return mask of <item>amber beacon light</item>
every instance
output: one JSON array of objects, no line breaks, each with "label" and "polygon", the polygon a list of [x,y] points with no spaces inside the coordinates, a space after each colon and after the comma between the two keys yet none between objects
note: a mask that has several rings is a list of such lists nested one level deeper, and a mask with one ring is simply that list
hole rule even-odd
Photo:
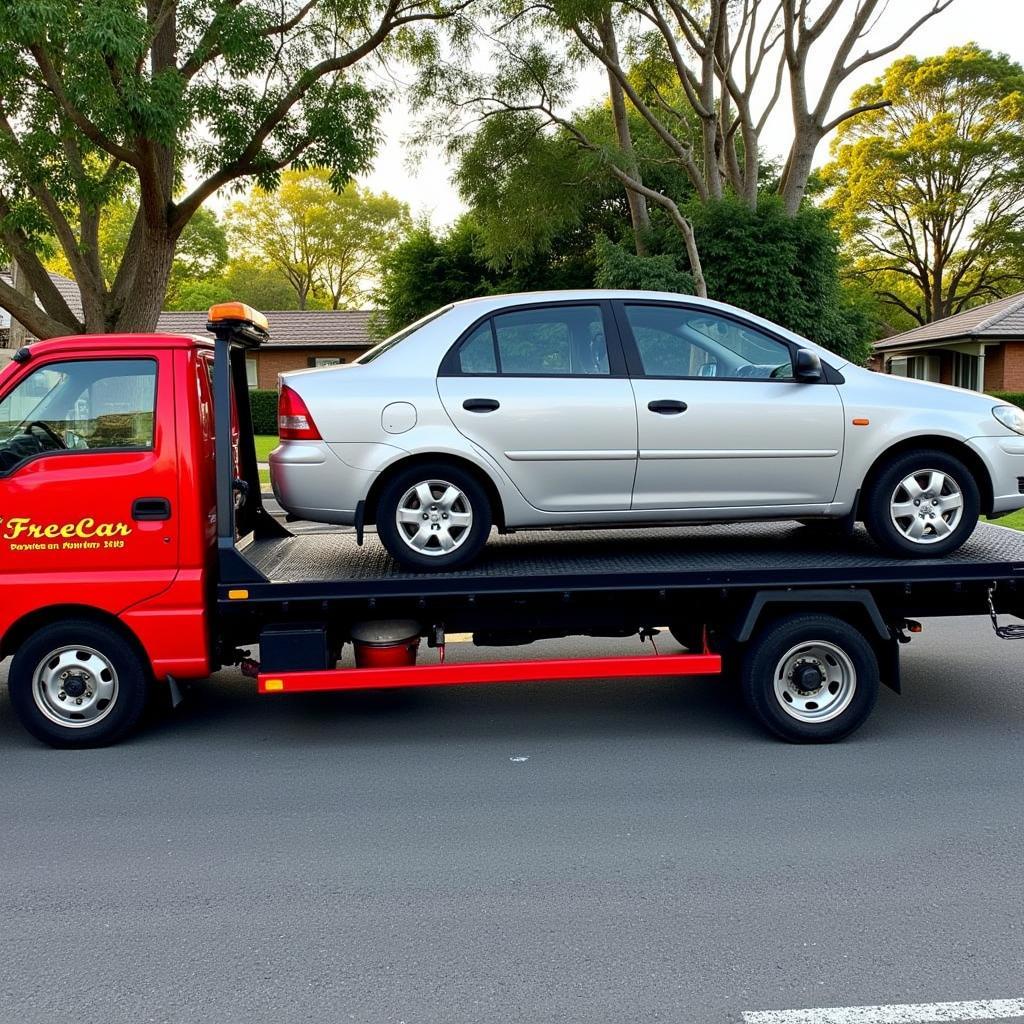
[{"label": "amber beacon light", "polygon": [[240,302],[227,302],[214,305],[210,308],[208,318],[210,323],[215,323],[227,321],[240,321],[250,323],[265,331],[269,330],[269,324],[265,315],[244,303]]}]

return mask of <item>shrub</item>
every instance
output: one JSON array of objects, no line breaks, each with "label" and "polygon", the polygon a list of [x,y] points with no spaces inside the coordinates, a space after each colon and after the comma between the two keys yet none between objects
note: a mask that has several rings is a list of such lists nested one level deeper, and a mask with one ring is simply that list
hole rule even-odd
[{"label": "shrub", "polygon": [[249,393],[250,403],[254,434],[277,435],[278,431],[277,413],[278,395],[277,390],[269,390],[251,389]]},{"label": "shrub", "polygon": [[987,393],[995,398],[1008,404],[1012,404],[1024,409],[1024,392],[992,391]]}]

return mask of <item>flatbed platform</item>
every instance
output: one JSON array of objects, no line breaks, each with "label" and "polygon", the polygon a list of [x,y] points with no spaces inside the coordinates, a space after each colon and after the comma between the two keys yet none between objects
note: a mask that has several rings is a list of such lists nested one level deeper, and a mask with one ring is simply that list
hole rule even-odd
[{"label": "flatbed platform", "polygon": [[[739,523],[727,525],[609,530],[524,532],[493,537],[476,563],[461,571],[431,574],[404,571],[387,554],[375,536],[369,534],[360,548],[352,531],[315,527],[289,537],[249,541],[240,551],[267,582],[248,583],[250,600],[409,601],[434,602],[490,595],[542,596],[640,592],[695,593],[712,589],[848,588],[865,587],[884,592],[906,594],[923,584],[934,584],[932,595],[993,584],[1016,591],[1015,580],[1024,577],[1024,534],[984,523],[958,552],[937,560],[899,560],[882,555],[861,528],[848,537],[826,536],[794,523]],[[948,614],[957,614],[957,602],[951,601]]]}]

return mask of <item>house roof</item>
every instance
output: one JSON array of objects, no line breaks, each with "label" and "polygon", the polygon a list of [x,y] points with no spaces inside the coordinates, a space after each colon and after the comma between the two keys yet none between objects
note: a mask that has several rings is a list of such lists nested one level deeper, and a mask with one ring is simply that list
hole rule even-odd
[{"label": "house roof", "polygon": [[[80,292],[76,282],[58,273],[50,271],[48,275],[76,318],[82,319],[84,315]],[[0,272],[0,280],[7,284],[12,284],[12,277],[8,268],[2,268]]]},{"label": "house roof", "polygon": [[[321,311],[299,310],[267,311],[271,334],[267,346],[278,348],[305,348],[309,347],[366,349],[375,344],[369,333],[370,310]],[[207,311],[166,311],[160,314],[157,330],[163,333],[202,335],[206,333]],[[50,277],[76,317],[83,317],[81,297],[76,282],[58,273],[50,272]],[[0,278],[10,284],[10,273],[6,270],[0,270]]]},{"label": "house roof", "polygon": [[[367,348],[374,344],[369,332],[370,310],[321,311],[298,310],[266,311],[270,329],[270,339],[263,347],[286,348]],[[207,318],[206,311],[161,312],[157,328],[162,333],[205,334]]]},{"label": "house roof", "polygon": [[986,304],[971,308],[954,315],[877,342],[875,348],[882,351],[966,339],[1000,339],[1018,337],[1024,340],[1024,291]]}]

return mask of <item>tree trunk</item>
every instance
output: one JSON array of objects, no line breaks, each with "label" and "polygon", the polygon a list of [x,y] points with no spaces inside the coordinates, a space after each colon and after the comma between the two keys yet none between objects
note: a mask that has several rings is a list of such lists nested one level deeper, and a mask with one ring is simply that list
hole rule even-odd
[{"label": "tree trunk", "polygon": [[805,195],[808,180],[813,168],[814,156],[821,137],[819,131],[814,127],[809,125],[798,129],[786,162],[784,173],[780,183],[779,190],[783,200],[786,213],[790,216],[794,216],[798,213]]},{"label": "tree trunk", "polygon": [[[636,160],[628,118],[624,92],[621,84],[609,67],[607,71],[611,105],[618,144],[625,158],[625,169],[630,176],[642,184],[642,177]],[[642,257],[648,255],[647,237],[650,231],[650,217],[646,198],[642,194],[625,188],[630,215],[636,254]],[[618,65],[619,55],[610,13],[606,14],[599,27],[603,46],[613,62]]]},{"label": "tree trunk", "polygon": [[97,329],[87,322],[86,333],[105,331],[150,332],[156,329],[165,298],[176,247],[176,239],[167,231],[154,231],[146,229],[145,236],[139,247],[139,260],[134,272],[132,286],[127,292],[125,300],[119,309],[108,309],[104,324]]},{"label": "tree trunk", "polygon": [[[34,292],[26,276],[17,262],[12,260],[11,269],[12,285],[15,291],[24,296],[32,303],[35,299]],[[29,333],[24,325],[21,324],[12,314],[9,331],[9,347],[16,350],[24,346],[28,342]]]}]

